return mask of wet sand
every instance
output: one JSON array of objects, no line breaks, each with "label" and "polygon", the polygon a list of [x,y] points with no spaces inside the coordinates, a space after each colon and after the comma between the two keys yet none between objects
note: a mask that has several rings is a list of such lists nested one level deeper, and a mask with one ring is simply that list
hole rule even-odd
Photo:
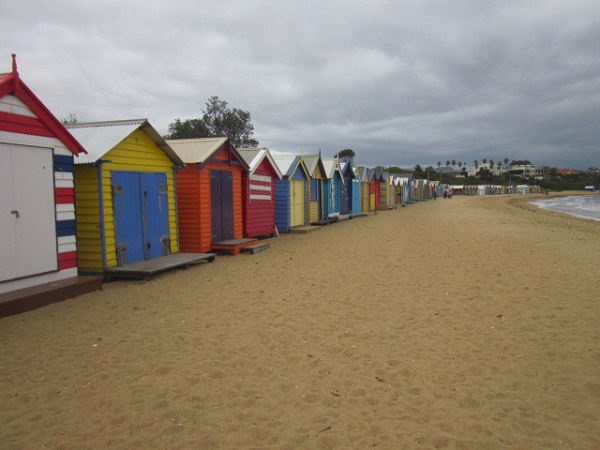
[{"label": "wet sand", "polygon": [[220,256],[215,262],[161,275],[150,281],[116,281],[93,293],[0,321],[0,440],[2,449],[44,448],[65,449],[135,448],[254,449],[397,448],[576,449],[600,448],[600,223],[539,209],[524,202],[541,195],[442,198],[335,224],[305,235],[283,235],[268,241],[272,248],[256,255]]}]

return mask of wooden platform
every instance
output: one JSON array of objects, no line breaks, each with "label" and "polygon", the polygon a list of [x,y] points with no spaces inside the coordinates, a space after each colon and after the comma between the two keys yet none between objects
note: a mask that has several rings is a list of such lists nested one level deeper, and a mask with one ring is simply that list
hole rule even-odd
[{"label": "wooden platform", "polygon": [[105,278],[108,282],[113,278],[127,278],[150,279],[156,274],[162,272],[176,268],[185,268],[203,262],[213,262],[217,256],[212,253],[178,253],[169,255],[112,268],[105,271]]},{"label": "wooden platform", "polygon": [[220,253],[235,255],[239,255],[243,248],[254,245],[258,243],[258,239],[250,238],[241,238],[237,239],[231,239],[218,242],[211,244],[211,250]]},{"label": "wooden platform", "polygon": [[314,226],[322,226],[331,224],[339,221],[340,220],[339,217],[335,216],[337,217],[326,218],[328,219],[321,219],[317,221],[312,222],[311,225]]},{"label": "wooden platform", "polygon": [[270,244],[269,243],[259,242],[259,243],[252,245],[246,246],[242,248],[242,252],[245,253],[253,254],[261,252],[266,250],[270,248]]},{"label": "wooden platform", "polygon": [[321,226],[314,226],[310,225],[312,226],[302,226],[298,227],[290,228],[289,232],[291,233],[298,234],[306,234],[311,232],[316,231],[322,228]]},{"label": "wooden platform", "polygon": [[0,317],[6,317],[12,315],[18,314],[91,292],[97,291],[102,289],[102,277],[96,276],[78,276],[47,283],[6,293],[0,294]]}]

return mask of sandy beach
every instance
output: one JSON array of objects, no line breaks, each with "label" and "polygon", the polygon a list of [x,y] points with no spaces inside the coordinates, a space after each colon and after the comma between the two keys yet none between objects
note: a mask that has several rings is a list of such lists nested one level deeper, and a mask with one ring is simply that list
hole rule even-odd
[{"label": "sandy beach", "polygon": [[4,449],[50,448],[55,449],[366,449],[434,448],[495,449],[600,449],[600,223],[543,210],[527,204],[541,195],[440,198],[335,224],[305,235],[285,235],[269,240],[271,249],[254,255],[221,256],[214,262],[163,274],[150,281],[117,281],[106,284],[101,291],[0,320],[0,446]]}]

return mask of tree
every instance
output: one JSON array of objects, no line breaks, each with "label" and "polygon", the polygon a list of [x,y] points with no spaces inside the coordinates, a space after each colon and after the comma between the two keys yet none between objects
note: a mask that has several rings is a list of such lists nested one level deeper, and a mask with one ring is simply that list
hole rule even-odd
[{"label": "tree", "polygon": [[211,137],[221,137],[225,136],[230,139],[234,146],[241,148],[248,147],[258,147],[258,141],[252,138],[254,131],[254,127],[251,121],[251,117],[250,112],[235,108],[230,109],[226,101],[222,101],[217,96],[213,96],[208,99],[202,118],[183,120],[177,119],[169,125],[168,133],[164,138],[171,139],[196,138]]},{"label": "tree", "polygon": [[339,151],[336,155],[336,157],[340,159],[341,161],[353,163],[354,158],[357,154],[351,149],[346,149]]},{"label": "tree", "polygon": [[356,156],[356,153],[351,149],[345,149],[338,152],[337,155],[339,158],[348,156],[352,157]]},{"label": "tree", "polygon": [[473,163],[474,163],[475,171],[476,172],[477,172],[479,165],[479,164],[478,160],[474,160]]},{"label": "tree", "polygon": [[456,164],[456,160],[454,158],[451,162],[452,167],[455,168]]}]

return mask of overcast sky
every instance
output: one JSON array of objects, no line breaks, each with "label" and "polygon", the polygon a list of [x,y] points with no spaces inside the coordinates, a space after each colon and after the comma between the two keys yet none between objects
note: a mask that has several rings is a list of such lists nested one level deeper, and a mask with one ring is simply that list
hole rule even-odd
[{"label": "overcast sky", "polygon": [[17,0],[4,3],[0,17],[0,72],[11,71],[11,53],[16,53],[20,77],[60,120],[74,114],[80,122],[145,118],[163,135],[175,119],[199,118],[209,97],[215,95],[233,107],[250,111],[259,145],[281,152],[321,153],[328,157],[347,147],[355,150],[357,165],[427,166],[454,159],[472,166],[474,160],[528,159],[537,164],[584,169],[600,165],[600,0],[464,0],[333,0],[142,0]]}]

